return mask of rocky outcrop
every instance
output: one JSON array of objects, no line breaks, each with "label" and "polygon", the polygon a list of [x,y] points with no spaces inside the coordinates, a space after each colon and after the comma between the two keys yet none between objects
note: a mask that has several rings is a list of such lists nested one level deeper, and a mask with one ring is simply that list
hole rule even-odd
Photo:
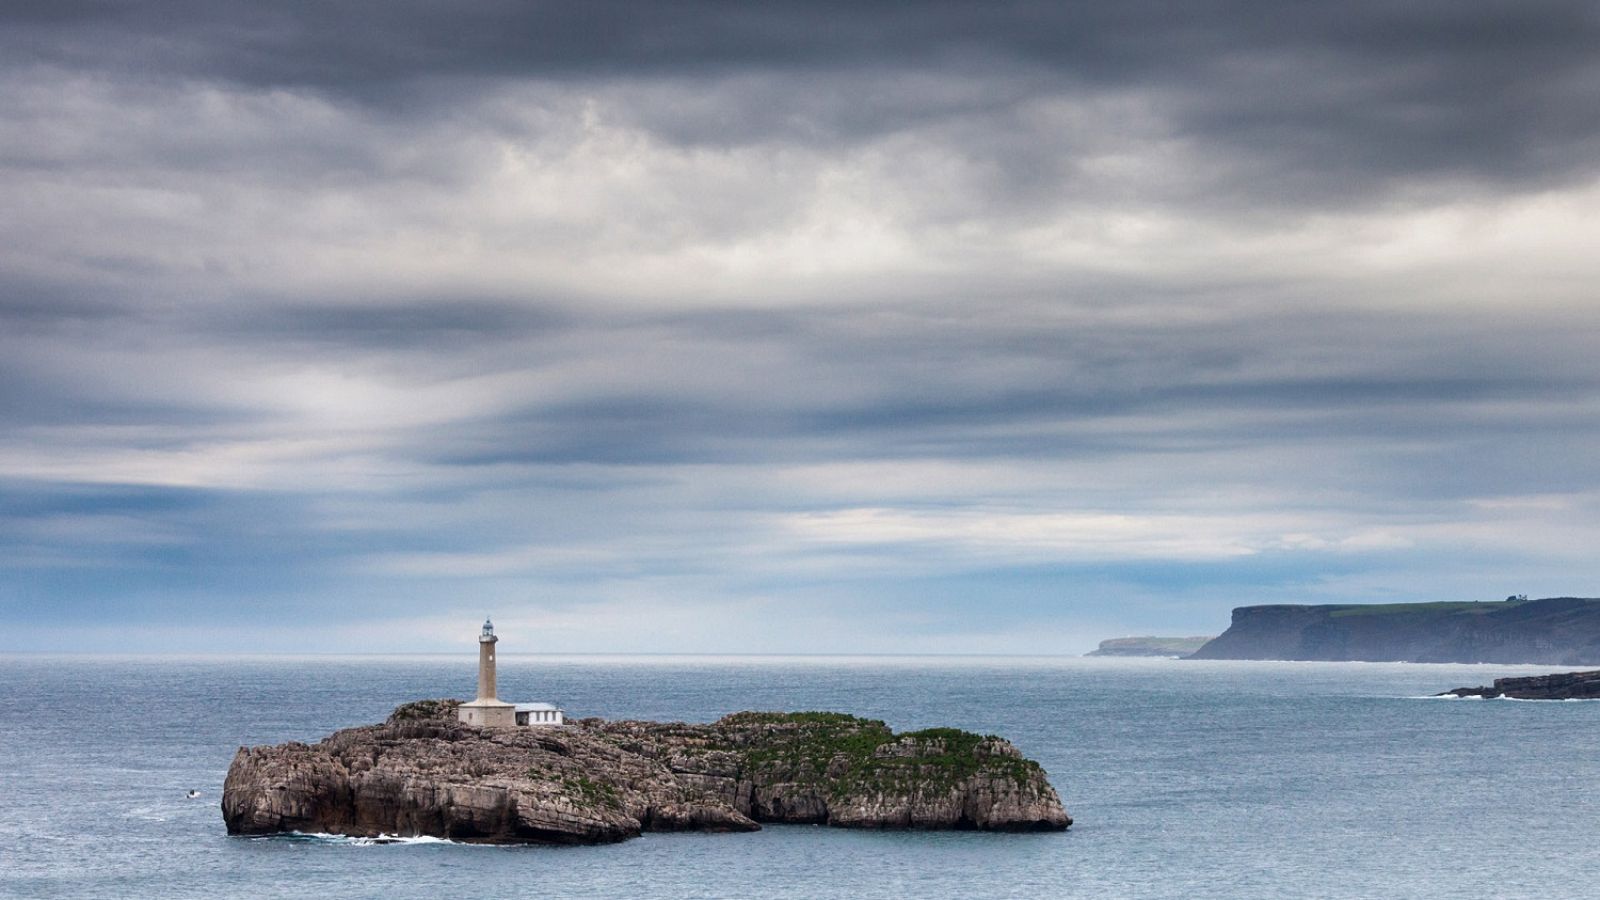
[{"label": "rocky outcrop", "polygon": [[1600,699],[1600,669],[1540,676],[1498,678],[1488,687],[1459,688],[1442,693],[1438,696],[1501,698],[1543,700]]},{"label": "rocky outcrop", "polygon": [[454,722],[454,701],[423,701],[401,707],[383,724],[342,730],[315,744],[291,743],[238,750],[225,781],[221,808],[229,833],[251,835],[294,831],[362,836],[430,835],[472,842],[589,844],[622,840],[647,831],[750,831],[764,823],[813,823],[845,827],[1013,830],[1060,830],[1072,823],[1041,768],[1003,739],[943,728],[895,735],[882,722],[833,713],[738,713],[708,725],[584,719],[559,728],[476,728]]},{"label": "rocky outcrop", "polygon": [[1205,636],[1181,637],[1138,636],[1103,640],[1096,649],[1085,655],[1093,657],[1115,656],[1120,657],[1181,657],[1191,655],[1213,638]]},{"label": "rocky outcrop", "polygon": [[1573,665],[1600,664],[1600,599],[1554,598],[1531,600],[1519,599],[1495,602],[1301,606],[1287,605],[1241,607],[1234,610],[1231,627],[1191,656],[1196,659],[1247,659],[1432,662]]}]

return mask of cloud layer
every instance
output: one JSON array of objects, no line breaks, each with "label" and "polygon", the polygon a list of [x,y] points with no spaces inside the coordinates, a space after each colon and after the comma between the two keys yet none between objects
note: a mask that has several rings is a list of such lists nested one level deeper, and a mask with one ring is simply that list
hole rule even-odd
[{"label": "cloud layer", "polygon": [[96,648],[181,649],[204,620],[222,649],[439,649],[460,642],[483,610],[567,650],[1072,652],[1124,631],[1216,631],[1238,603],[1592,593],[1600,472],[1592,453],[1600,404],[1592,224],[1600,207],[1600,17],[1586,3],[1218,4],[127,4],[9,4],[0,21],[0,598],[0,650],[65,646],[61,626]]}]

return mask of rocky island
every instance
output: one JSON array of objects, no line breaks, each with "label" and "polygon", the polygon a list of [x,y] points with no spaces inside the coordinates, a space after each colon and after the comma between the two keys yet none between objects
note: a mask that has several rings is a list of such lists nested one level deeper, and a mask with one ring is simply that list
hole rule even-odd
[{"label": "rocky island", "polygon": [[458,722],[459,700],[432,700],[404,704],[382,724],[340,730],[319,742],[240,748],[227,773],[221,806],[229,834],[258,835],[295,831],[359,836],[428,835],[469,842],[587,844],[619,841],[647,831],[753,831],[765,823],[805,823],[858,828],[901,829],[1062,830],[1072,823],[1041,767],[1001,738],[942,728],[896,734],[880,721],[833,713],[736,713],[709,725],[580,719],[558,727],[478,727]]},{"label": "rocky island", "polygon": [[1102,640],[1095,651],[1090,652],[1085,656],[1098,657],[1183,657],[1192,654],[1213,638],[1208,636],[1178,637],[1140,636]]},{"label": "rocky island", "polygon": [[1600,699],[1600,669],[1540,676],[1496,678],[1491,686],[1465,687],[1441,693],[1436,696],[1499,698],[1542,700]]},{"label": "rocky island", "polygon": [[1326,605],[1272,605],[1235,608],[1229,629],[1193,654],[1192,659],[1367,661],[1581,665],[1600,664],[1600,599],[1565,597],[1538,599],[1515,597],[1504,601]]}]

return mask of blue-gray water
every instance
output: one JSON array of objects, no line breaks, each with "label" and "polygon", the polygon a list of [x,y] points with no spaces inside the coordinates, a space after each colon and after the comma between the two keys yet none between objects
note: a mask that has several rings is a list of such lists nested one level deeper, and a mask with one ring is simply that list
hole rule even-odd
[{"label": "blue-gray water", "polygon": [[1044,764],[1077,824],[1061,834],[878,833],[777,826],[751,835],[651,835],[623,844],[593,848],[489,847],[446,844],[364,845],[317,839],[231,839],[225,835],[217,806],[223,774],[237,745],[319,739],[336,728],[379,720],[397,703],[411,698],[470,694],[475,671],[471,657],[281,658],[242,661],[0,657],[0,895],[99,897],[892,897],[1589,897],[1599,876],[1600,703],[1417,700],[1424,693],[1547,668],[1060,659],[516,658],[501,660],[502,697],[559,700],[573,714],[706,721],[739,709],[834,709],[884,719],[898,729],[948,725],[1005,735]]}]

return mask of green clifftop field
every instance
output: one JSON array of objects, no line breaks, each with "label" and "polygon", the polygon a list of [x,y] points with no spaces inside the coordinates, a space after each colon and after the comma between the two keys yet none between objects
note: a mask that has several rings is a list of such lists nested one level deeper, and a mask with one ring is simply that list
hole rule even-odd
[{"label": "green clifftop field", "polygon": [[1235,608],[1230,629],[1192,654],[1194,659],[1249,659],[1429,662],[1586,665],[1600,663],[1600,599],[1563,597],[1532,600],[1517,597],[1503,601],[1311,606],[1276,605]]},{"label": "green clifftop field", "polygon": [[1176,637],[1138,636],[1103,640],[1096,649],[1085,655],[1092,656],[1184,657],[1195,652],[1213,638],[1206,636]]}]

